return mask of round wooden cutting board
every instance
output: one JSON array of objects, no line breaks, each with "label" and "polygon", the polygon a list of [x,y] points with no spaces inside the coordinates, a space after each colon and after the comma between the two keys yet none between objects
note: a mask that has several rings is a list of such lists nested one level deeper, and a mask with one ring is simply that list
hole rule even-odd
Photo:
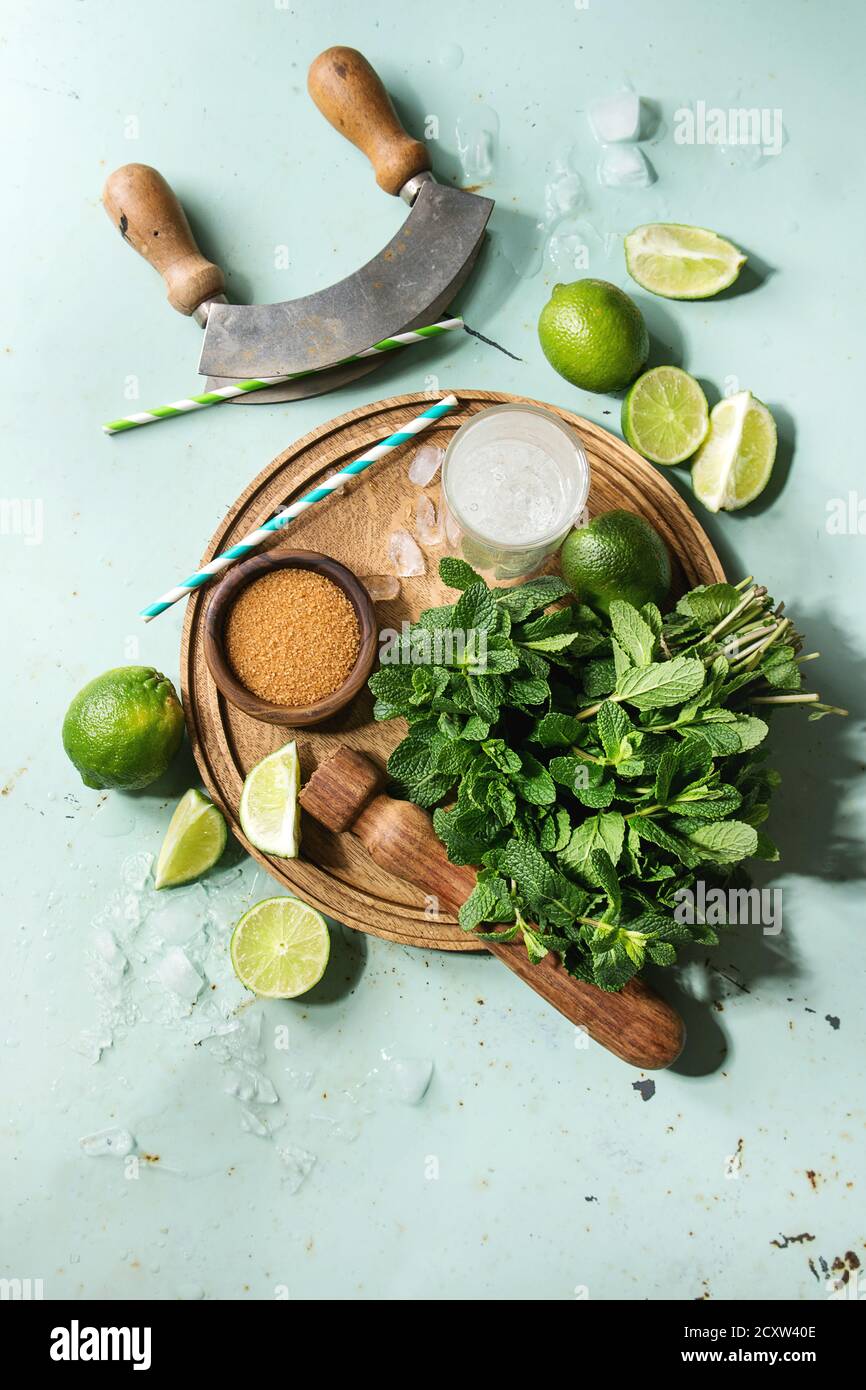
[{"label": "round wooden cutting board", "polygon": [[[303,825],[302,857],[293,861],[272,859],[253,850],[240,831],[236,815],[244,777],[252,766],[291,738],[293,731],[258,722],[225,702],[212,681],[203,654],[203,619],[212,589],[201,591],[188,601],[181,646],[181,682],[188,732],[203,781],[239,841],[278,881],[328,915],[355,928],[408,945],[451,950],[478,950],[478,943],[457,928],[453,918],[425,910],[424,895],[378,868],[351,834],[332,835],[307,818]],[[674,592],[725,578],[721,564],[701,526],[664,477],[617,438],[571,412],[513,395],[472,390],[457,392],[460,407],[421,437],[445,448],[454,430],[474,413],[496,403],[521,402],[551,409],[579,432],[592,468],[589,514],[620,507],[645,515],[662,535],[674,560]],[[366,405],[329,422],[291,445],[265,468],[238,499],[210,541],[203,559],[210,559],[413,416],[440,393],[425,392],[397,396]],[[375,465],[375,469],[296,519],[274,543],[324,552],[363,576],[390,574],[387,539],[396,528],[415,533],[415,508],[419,490],[407,478],[407,466],[418,445],[406,445]],[[322,726],[297,732],[303,780],[342,743],[358,748],[383,762],[406,730],[401,720],[378,725],[372,718],[372,696],[365,690],[348,711]],[[427,575],[402,581],[398,599],[376,605],[381,630],[415,619],[423,608],[454,600],[438,579],[438,559],[449,551],[447,545],[427,551]],[[438,503],[439,481],[424,490]]]}]

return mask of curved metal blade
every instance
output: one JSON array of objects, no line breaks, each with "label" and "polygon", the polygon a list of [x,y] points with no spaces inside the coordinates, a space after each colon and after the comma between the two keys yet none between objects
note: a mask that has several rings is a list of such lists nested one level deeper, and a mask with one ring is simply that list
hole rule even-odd
[{"label": "curved metal blade", "polygon": [[313,295],[275,305],[250,305],[213,304],[208,316],[199,367],[200,373],[239,380],[253,376],[273,376],[317,369],[337,363],[411,324],[429,322],[437,303],[443,308],[468,273],[479,249],[493,206],[492,200],[431,182],[423,184],[404,226],[383,251],[353,275]]},{"label": "curved metal blade", "polygon": [[[338,389],[359,377],[366,375],[390,360],[402,357],[405,348],[401,347],[375,356],[348,363],[268,388],[229,399],[227,403],[239,405],[272,404],[312,397]],[[468,277],[477,258],[477,252],[462,269],[456,281],[443,292],[424,313],[411,322],[400,327],[397,331],[402,333],[424,326],[448,313],[454,296]],[[228,378],[208,378],[206,386],[208,391],[231,383]]]}]

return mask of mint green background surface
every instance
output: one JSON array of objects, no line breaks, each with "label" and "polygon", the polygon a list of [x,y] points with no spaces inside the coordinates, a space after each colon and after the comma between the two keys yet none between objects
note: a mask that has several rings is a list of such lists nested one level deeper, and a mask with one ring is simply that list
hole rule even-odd
[{"label": "mint green background surface", "polygon": [[[862,488],[862,7],[852,3],[699,4],[542,0],[526,5],[299,3],[42,3],[6,8],[0,63],[4,161],[1,493],[43,505],[43,543],[28,543],[7,508],[0,545],[4,607],[0,826],[2,830],[2,1276],[43,1278],[46,1297],[435,1298],[827,1298],[822,1261],[864,1252],[862,731],[864,537],[827,532],[828,504]],[[753,572],[785,600],[823,659],[812,668],[825,697],[852,708],[848,722],[779,716],[772,736],[785,784],[771,828],[783,851],[783,932],[774,938],[743,927],[660,982],[690,1020],[686,1057],[642,1099],[640,1075],[593,1046],[581,1051],[569,1027],[490,959],[419,952],[336,930],[326,982],[305,1001],[261,1006],[265,1072],[281,1099],[250,1110],[282,1122],[273,1140],[246,1132],[213,1041],[193,1045],[194,1018],[173,1017],[152,978],[160,952],[129,967],[143,998],[97,1063],[86,1035],[101,1034],[97,919],[114,900],[128,855],[158,848],[173,802],[195,777],[186,757],[152,793],[104,799],[83,788],[59,746],[60,719],[73,692],[100,670],[140,659],[176,677],[181,609],[141,628],[136,610],[188,571],[225,510],[254,474],[297,436],[369,398],[434,385],[515,390],[569,407],[616,431],[620,402],[575,392],[546,365],[533,327],[558,271],[537,256],[537,226],[557,150],[573,147],[589,201],[589,271],[631,289],[615,234],[655,218],[706,224],[731,237],[753,257],[739,291],[710,304],[676,305],[639,294],[659,360],[683,363],[717,395],[738,381],[772,406],[782,435],[776,478],[763,500],[740,516],[701,517],[733,577]],[[524,358],[520,364],[465,338],[412,349],[369,378],[332,396],[281,407],[224,406],[108,440],[99,422],[195,390],[199,329],[167,308],[157,279],[113,234],[98,201],[105,174],[128,160],[157,164],[179,190],[205,250],[226,268],[233,299],[270,301],[301,294],[350,272],[391,237],[404,211],[376,189],[365,162],[325,124],[304,93],[308,61],[333,41],[360,46],[378,66],[416,134],[436,115],[435,169],[460,180],[455,124],[491,107],[501,123],[489,192],[498,200],[486,256],[460,306],[468,320]],[[662,125],[646,151],[659,176],[651,190],[602,191],[584,108],[627,82],[659,105]],[[781,109],[787,142],[757,166],[672,140],[675,109],[696,102]],[[207,920],[217,940],[240,902],[267,895],[270,882],[248,863],[178,901],[170,921]],[[395,1096],[381,1053],[433,1062],[432,1084],[417,1106]],[[86,1156],[78,1140],[112,1125],[127,1128],[154,1162]],[[276,1149],[294,1144],[317,1156],[298,1192]]]}]

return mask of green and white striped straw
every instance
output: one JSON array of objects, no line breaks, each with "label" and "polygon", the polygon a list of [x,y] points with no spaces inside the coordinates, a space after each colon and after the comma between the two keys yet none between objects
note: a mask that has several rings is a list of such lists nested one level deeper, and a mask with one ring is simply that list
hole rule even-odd
[{"label": "green and white striped straw", "polygon": [[399,430],[370,448],[367,452],[306,495],[283,509],[260,527],[205,565],[187,579],[141,611],[140,615],[147,623],[178,601],[207,583],[216,575],[250,553],[263,541],[282,528],[308,508],[338,490],[349,479],[363,472],[384,455],[415,437],[433,423],[451,411],[458,404],[456,396],[450,395],[431,406],[420,415],[403,425]]},{"label": "green and white striped straw", "polygon": [[263,379],[250,379],[124,417],[102,424],[104,433],[111,435],[127,431],[164,419],[192,412],[271,386],[315,374],[316,370],[326,370],[389,352],[405,345],[411,344],[465,327],[463,318],[454,317],[385,339],[369,348],[325,368],[305,371]]}]

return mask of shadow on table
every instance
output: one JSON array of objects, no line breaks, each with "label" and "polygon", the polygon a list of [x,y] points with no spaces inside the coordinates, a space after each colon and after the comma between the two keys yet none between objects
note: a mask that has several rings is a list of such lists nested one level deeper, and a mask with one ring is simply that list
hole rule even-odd
[{"label": "shadow on table", "polygon": [[862,759],[855,748],[853,720],[861,721],[866,674],[866,662],[853,648],[846,633],[825,613],[799,609],[790,615],[806,638],[806,651],[820,650],[821,660],[804,666],[804,684],[820,691],[823,702],[849,709],[849,719],[831,715],[811,723],[801,709],[777,709],[772,715],[769,762],[782,776],[766,829],[781,851],[779,864],[756,861],[751,878],[756,889],[771,888],[783,872],[796,877],[783,889],[782,928],[778,935],[766,935],[759,924],[722,929],[718,948],[697,947],[682,951],[676,970],[648,969],[647,978],[683,1016],[689,1034],[684,1052],[672,1070],[685,1075],[707,1075],[724,1065],[729,1043],[720,1016],[732,990],[752,995],[768,979],[781,978],[793,986],[802,973],[796,943],[797,932],[815,931],[820,924],[804,918],[798,910],[797,877],[834,883],[866,880],[866,849],[862,835],[845,813],[845,795],[862,773]]},{"label": "shadow on table", "polygon": [[302,997],[304,1008],[334,1003],[352,994],[357,987],[365,969],[367,957],[367,940],[364,934],[332,921],[329,926],[331,944],[328,967],[321,981]]}]

